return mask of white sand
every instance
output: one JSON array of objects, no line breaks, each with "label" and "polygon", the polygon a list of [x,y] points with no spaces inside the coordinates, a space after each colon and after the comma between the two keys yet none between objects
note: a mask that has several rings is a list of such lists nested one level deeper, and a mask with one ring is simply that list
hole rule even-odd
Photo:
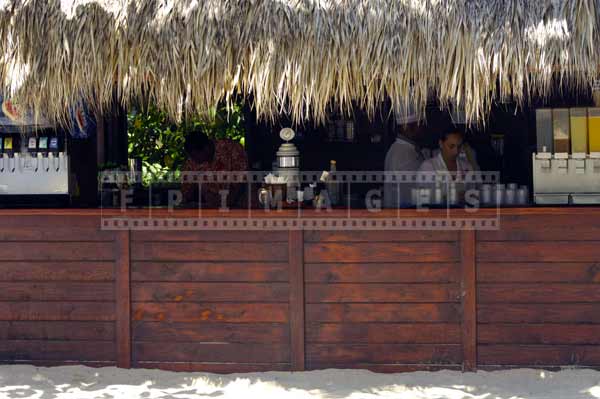
[{"label": "white sand", "polygon": [[443,399],[475,398],[482,399],[561,399],[600,398],[600,372],[589,370],[569,370],[553,372],[525,369],[490,372],[462,373],[454,371],[424,372],[397,374],[377,374],[360,370],[328,370],[297,373],[277,372],[221,375],[204,373],[180,373],[151,370],[124,370],[111,367],[98,369],[79,366],[44,368],[24,366],[0,366],[0,398],[75,399],[100,398],[178,398],[244,398],[276,399],[325,398],[329,399],[358,398]]}]

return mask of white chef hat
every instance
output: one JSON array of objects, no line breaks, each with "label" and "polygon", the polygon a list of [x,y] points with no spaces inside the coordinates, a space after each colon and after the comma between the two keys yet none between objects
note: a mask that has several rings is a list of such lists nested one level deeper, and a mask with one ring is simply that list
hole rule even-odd
[{"label": "white chef hat", "polygon": [[414,123],[421,122],[423,119],[423,115],[417,111],[413,104],[409,103],[407,107],[400,107],[396,110],[395,115],[396,124],[399,125]]}]

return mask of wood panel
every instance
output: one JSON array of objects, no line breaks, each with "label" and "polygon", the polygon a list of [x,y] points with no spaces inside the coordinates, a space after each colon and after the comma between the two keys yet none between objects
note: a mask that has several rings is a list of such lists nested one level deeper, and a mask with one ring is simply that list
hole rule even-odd
[{"label": "wood panel", "polygon": [[557,303],[580,302],[600,302],[600,284],[575,284],[569,283],[561,284],[557,283],[541,284],[534,284],[515,283],[511,284],[480,284],[478,290],[478,302],[482,303]]},{"label": "wood panel", "polygon": [[271,242],[287,242],[287,233],[276,231],[263,231],[259,230],[250,232],[246,231],[213,231],[209,230],[199,231],[167,231],[153,230],[151,231],[132,231],[132,241],[146,241],[155,242],[170,241],[193,242],[258,242],[262,243]]},{"label": "wood panel", "polygon": [[478,305],[477,317],[479,323],[600,323],[600,303],[578,303],[576,304],[482,304]]},{"label": "wood panel", "polygon": [[306,284],[306,299],[307,303],[333,302],[401,302],[405,303],[416,302],[424,303],[447,302],[460,302],[458,285],[454,284],[387,284],[374,283],[370,284]]},{"label": "wood panel", "polygon": [[301,371],[305,370],[305,331],[306,327],[305,310],[306,299],[305,295],[304,258],[303,260],[304,248],[304,232],[300,230],[289,231],[289,250],[290,288],[289,297],[290,321],[290,354],[291,366],[293,371]]},{"label": "wood panel", "polygon": [[478,353],[478,360],[480,364],[503,365],[535,366],[554,365],[571,365],[594,366],[600,365],[600,346],[596,345],[563,346],[557,345],[480,345]]},{"label": "wood panel", "polygon": [[473,371],[476,369],[477,357],[477,321],[476,317],[477,303],[476,264],[476,249],[475,232],[466,230],[461,233],[461,279],[462,331],[462,345],[463,367],[465,371]]},{"label": "wood panel", "polygon": [[259,262],[219,263],[195,262],[132,262],[132,281],[177,281],[192,282],[196,281],[215,282],[289,282],[288,264],[283,262],[277,263]]},{"label": "wood panel", "polygon": [[559,283],[600,283],[600,261],[596,262],[587,262],[537,263],[533,262],[529,263],[523,263],[507,262],[495,263],[483,262],[478,264],[477,269],[477,277],[479,282],[486,283],[526,282],[529,283],[550,283],[554,282]]},{"label": "wood panel", "polygon": [[8,214],[2,216],[2,227],[5,229],[29,229],[34,228],[47,229],[51,226],[60,228],[66,224],[72,229],[80,228],[97,229],[101,228],[101,219],[99,210],[94,210],[95,215],[77,215],[73,214],[73,210],[68,210],[68,215],[62,215],[52,214],[53,210],[49,210],[45,209],[35,215],[24,215],[26,214],[17,215],[16,210],[7,210]]},{"label": "wood panel", "polygon": [[244,363],[289,363],[290,359],[289,347],[287,345],[275,344],[261,344],[205,343],[183,343],[161,342],[159,345],[153,342],[134,342],[133,347],[133,355],[134,361],[158,361],[181,362],[221,362]]},{"label": "wood panel", "polygon": [[307,243],[305,247],[305,259],[307,263],[325,262],[332,263],[391,262],[452,262],[458,260],[458,250],[455,243],[439,242],[428,243],[422,242],[409,242],[401,244],[369,242],[367,243],[359,242],[357,243]]},{"label": "wood panel", "polygon": [[478,341],[483,344],[545,344],[549,345],[554,344],[572,344],[576,345],[587,344],[591,344],[600,345],[600,325],[582,324],[520,324],[516,325],[512,324],[481,324],[478,330]]},{"label": "wood panel", "polygon": [[132,320],[141,321],[198,322],[222,322],[243,323],[268,322],[283,323],[289,321],[288,304],[258,303],[145,303],[138,303],[134,302],[132,305]]},{"label": "wood panel", "polygon": [[114,281],[114,262],[92,262],[86,261],[54,262],[4,262],[0,260],[0,281]]},{"label": "wood panel", "polygon": [[51,303],[45,302],[0,302],[0,320],[14,321],[21,320],[42,320],[53,321],[57,320],[74,321],[115,321],[115,304],[104,302],[55,302]]},{"label": "wood panel", "polygon": [[131,349],[131,280],[130,231],[119,231],[116,235],[114,246],[116,257],[115,267],[116,271],[116,279],[115,283],[116,289],[116,334],[117,366],[121,368],[131,368]]},{"label": "wood panel", "polygon": [[432,372],[443,370],[462,370],[462,365],[442,364],[393,364],[371,363],[350,363],[346,364],[317,362],[311,362],[309,367],[313,370],[318,369],[329,369],[333,368],[342,369],[353,369],[368,370],[377,373],[400,373],[421,372],[425,371]]},{"label": "wood panel", "polygon": [[459,322],[460,318],[460,306],[457,304],[450,304],[445,303],[441,304],[306,304],[307,322],[422,322]]},{"label": "wood panel", "polygon": [[57,243],[43,242],[19,242],[18,244],[13,242],[0,242],[0,259],[4,261],[101,261],[115,260],[111,242],[61,242]]},{"label": "wood panel", "polygon": [[187,362],[164,362],[138,361],[134,363],[138,367],[148,369],[157,369],[180,372],[191,372],[230,373],[249,373],[256,372],[279,371],[290,371],[291,367],[289,363],[217,363]]},{"label": "wood panel", "polygon": [[285,283],[236,283],[232,282],[224,283],[197,283],[175,282],[162,282],[160,283],[136,283],[132,288],[132,297],[134,302],[252,302],[289,302],[289,284]]},{"label": "wood panel", "polygon": [[314,323],[307,326],[307,342],[312,343],[372,343],[381,344],[385,343],[424,344],[460,344],[461,332],[459,324],[440,323],[422,324],[392,323]]},{"label": "wood panel", "polygon": [[579,242],[557,241],[552,242],[532,241],[523,241],[521,242],[479,242],[477,246],[477,259],[480,261],[511,262],[593,262],[600,261],[600,241],[596,242],[587,241]]},{"label": "wood panel", "polygon": [[15,241],[15,242],[32,241],[46,241],[50,242],[71,241],[100,241],[109,242],[114,240],[114,231],[100,230],[100,222],[94,227],[85,228],[77,227],[66,226],[63,220],[60,225],[43,225],[17,228],[4,226],[0,227],[0,242]]},{"label": "wood panel", "polygon": [[409,345],[397,344],[314,344],[307,345],[307,362],[309,365],[314,362],[321,363],[343,364],[362,363],[382,363],[425,364],[429,363],[442,364],[459,364],[462,360],[461,348],[460,345],[423,345],[413,344]]},{"label": "wood panel", "polygon": [[75,341],[42,341],[20,340],[12,340],[10,341],[0,341],[0,361],[13,360],[71,360],[88,361],[92,360],[101,361],[109,361],[115,359],[115,346],[113,342]]},{"label": "wood panel", "polygon": [[132,260],[171,261],[269,261],[280,262],[287,261],[288,255],[287,243],[235,243],[213,242],[209,243],[197,242],[139,242],[132,246]]},{"label": "wood panel", "polygon": [[309,263],[305,265],[306,277],[306,282],[311,283],[423,283],[430,282],[443,283],[459,281],[460,268],[457,263],[375,263],[349,263],[345,264]]},{"label": "wood panel", "polygon": [[519,216],[502,216],[501,221],[501,228],[497,230],[485,231],[477,231],[477,241],[579,241],[588,240],[595,241],[599,240],[600,234],[600,217],[587,215],[558,215],[548,216],[532,215],[527,217]]},{"label": "wood panel", "polygon": [[240,343],[277,343],[281,344],[288,343],[290,336],[289,325],[280,323],[177,323],[155,322],[134,322],[132,330],[133,340],[138,342],[143,341],[170,342],[217,342]]},{"label": "wood panel", "polygon": [[115,327],[113,322],[98,322],[92,321],[88,322],[58,321],[0,321],[0,340],[49,340],[68,341],[72,340],[83,341],[109,341],[113,342],[115,339]]},{"label": "wood panel", "polygon": [[82,301],[93,302],[98,301],[102,302],[109,301],[113,301],[115,296],[113,283],[101,283],[97,282],[89,283],[57,282],[0,282],[0,301],[54,301],[73,302]]},{"label": "wood panel", "polygon": [[304,233],[306,242],[315,242],[319,243],[326,242],[413,242],[424,241],[428,242],[445,241],[458,241],[458,233],[455,231],[439,231],[417,230],[395,230],[385,231],[363,230],[339,231],[330,231],[308,230]]}]

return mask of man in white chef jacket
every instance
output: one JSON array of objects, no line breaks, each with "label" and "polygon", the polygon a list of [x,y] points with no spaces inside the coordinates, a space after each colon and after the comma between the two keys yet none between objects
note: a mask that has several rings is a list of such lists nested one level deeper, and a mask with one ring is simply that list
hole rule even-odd
[{"label": "man in white chef jacket", "polygon": [[[386,155],[385,159],[384,168],[385,172],[417,172],[421,164],[427,157],[420,148],[417,142],[421,137],[422,127],[418,124],[421,122],[418,116],[414,112],[398,119],[397,122],[401,126],[395,142],[391,146]],[[384,186],[384,208],[410,207],[415,205],[412,200],[412,189],[417,185],[410,183],[403,182],[399,183],[386,183]]]}]

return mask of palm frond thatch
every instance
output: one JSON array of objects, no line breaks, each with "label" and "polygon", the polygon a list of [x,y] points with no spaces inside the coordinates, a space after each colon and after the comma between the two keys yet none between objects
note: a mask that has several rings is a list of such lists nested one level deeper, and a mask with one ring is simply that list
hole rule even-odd
[{"label": "palm frond thatch", "polygon": [[598,74],[600,43],[600,0],[158,0],[4,0],[0,13],[0,90],[6,95],[39,111],[56,121],[63,120],[71,103],[83,99],[100,113],[108,109],[116,91],[118,100],[127,106],[140,97],[150,99],[176,119],[184,112],[201,112],[235,93],[252,96],[259,117],[274,118],[279,112],[289,112],[297,122],[308,119],[324,120],[328,107],[335,106],[346,113],[354,102],[372,113],[383,98],[389,97],[396,113],[410,106],[421,110],[433,94],[443,104],[454,103],[465,107],[468,122],[483,120],[493,101],[512,98],[521,103],[532,96],[547,96],[554,77],[578,90],[586,90]]}]

